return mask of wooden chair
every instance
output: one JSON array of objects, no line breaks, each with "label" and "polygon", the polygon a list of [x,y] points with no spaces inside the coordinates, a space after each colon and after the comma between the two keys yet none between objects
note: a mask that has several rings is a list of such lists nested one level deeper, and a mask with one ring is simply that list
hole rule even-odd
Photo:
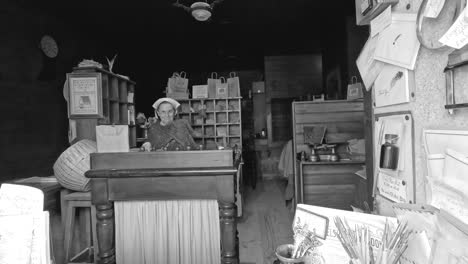
[{"label": "wooden chair", "polygon": [[[97,255],[96,217],[96,209],[91,203],[91,192],[71,192],[65,189],[61,193],[62,223],[64,227],[64,241],[65,263],[83,263],[81,259],[88,254],[88,259],[92,259],[92,262],[85,262],[88,263],[97,263],[98,258]],[[84,213],[85,224],[84,224],[86,236],[88,243],[87,247],[74,256],[70,257],[71,248],[72,246],[75,223],[76,210],[81,208],[80,213]]]}]

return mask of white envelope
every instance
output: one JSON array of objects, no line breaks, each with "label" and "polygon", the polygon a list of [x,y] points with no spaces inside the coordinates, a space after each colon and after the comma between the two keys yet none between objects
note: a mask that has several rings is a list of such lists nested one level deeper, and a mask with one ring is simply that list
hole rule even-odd
[{"label": "white envelope", "polygon": [[101,125],[96,127],[96,134],[97,148],[97,152],[129,152],[129,132],[128,125]]},{"label": "white envelope", "polygon": [[381,107],[391,105],[406,103],[410,101],[410,90],[413,90],[414,84],[414,77],[413,72],[403,68],[389,64],[386,64],[375,81],[374,85],[375,107]]},{"label": "white envelope", "polygon": [[375,59],[409,69],[413,71],[420,46],[416,33],[416,14],[408,13],[392,13],[392,24],[379,33],[379,39],[375,54]]},{"label": "white envelope", "polygon": [[381,62],[374,59],[375,52],[379,38],[379,36],[369,37],[369,38],[365,44],[356,62],[359,71],[365,86],[365,87],[368,92],[371,88],[377,76],[379,75],[385,64],[385,63]]}]

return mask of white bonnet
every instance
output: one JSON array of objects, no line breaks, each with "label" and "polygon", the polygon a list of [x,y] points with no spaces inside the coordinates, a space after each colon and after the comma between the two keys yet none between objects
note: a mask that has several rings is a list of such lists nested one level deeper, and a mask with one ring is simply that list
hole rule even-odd
[{"label": "white bonnet", "polygon": [[176,111],[179,106],[180,106],[180,103],[179,103],[175,100],[171,98],[167,98],[161,98],[159,99],[152,105],[155,110],[157,110],[160,104],[164,102],[168,102],[169,103],[173,106]]}]

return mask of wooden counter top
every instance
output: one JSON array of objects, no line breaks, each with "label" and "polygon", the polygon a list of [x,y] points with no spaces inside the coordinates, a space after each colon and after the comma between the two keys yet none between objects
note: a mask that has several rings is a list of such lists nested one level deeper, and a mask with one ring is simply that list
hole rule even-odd
[{"label": "wooden counter top", "polygon": [[218,167],[216,168],[166,168],[152,169],[110,169],[112,170],[104,169],[90,170],[85,173],[86,177],[91,178],[117,178],[140,177],[160,177],[183,176],[199,176],[228,175],[233,175],[238,171],[233,167]]}]

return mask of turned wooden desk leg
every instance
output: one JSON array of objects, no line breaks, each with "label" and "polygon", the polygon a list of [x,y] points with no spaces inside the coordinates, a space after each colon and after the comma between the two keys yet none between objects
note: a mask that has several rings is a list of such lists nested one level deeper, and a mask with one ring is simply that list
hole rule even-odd
[{"label": "turned wooden desk leg", "polygon": [[114,211],[112,202],[106,204],[100,204],[96,205],[97,231],[97,235],[99,255],[99,264],[115,264],[114,229]]},{"label": "turned wooden desk leg", "polygon": [[237,212],[235,203],[227,203],[219,202],[219,208],[221,231],[221,264],[238,264],[239,262],[236,245],[237,239],[237,231],[236,218]]}]

